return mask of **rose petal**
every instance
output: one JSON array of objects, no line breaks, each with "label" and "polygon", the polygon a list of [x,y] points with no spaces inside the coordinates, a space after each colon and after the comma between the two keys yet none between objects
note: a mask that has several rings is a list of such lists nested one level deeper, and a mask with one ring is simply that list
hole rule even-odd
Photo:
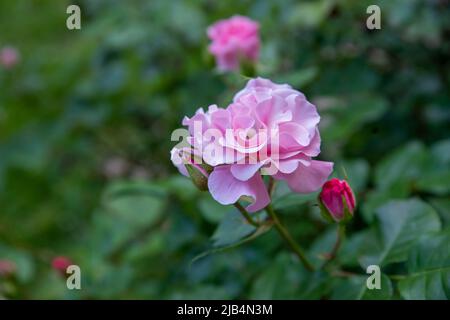
[{"label": "rose petal", "polygon": [[312,160],[310,166],[305,166],[300,163],[297,169],[293,173],[289,174],[278,174],[275,176],[277,179],[286,180],[290,188],[294,191],[300,193],[309,193],[314,192],[321,188],[326,181],[328,177],[331,173],[333,169],[333,163],[331,162]]},{"label": "rose petal", "polygon": [[270,199],[266,187],[260,174],[256,173],[253,177],[246,181],[242,181],[235,178],[231,172],[231,166],[229,165],[217,166],[210,175],[208,181],[208,187],[211,194],[214,199],[223,205],[227,205],[235,203],[243,196],[248,196],[253,199],[253,203],[246,208],[250,212],[255,212],[262,209],[270,203]]}]

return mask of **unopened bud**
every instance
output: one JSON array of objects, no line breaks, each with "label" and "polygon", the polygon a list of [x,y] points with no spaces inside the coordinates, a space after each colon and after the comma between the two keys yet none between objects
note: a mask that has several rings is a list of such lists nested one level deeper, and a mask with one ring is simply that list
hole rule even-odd
[{"label": "unopened bud", "polygon": [[337,222],[344,222],[350,220],[353,216],[356,204],[354,193],[348,183],[344,180],[333,178],[324,184],[318,198],[320,205],[322,214],[328,221]]},{"label": "unopened bud", "polygon": [[190,177],[194,184],[199,190],[204,191],[208,190],[208,174],[206,170],[201,166],[197,164],[192,163],[190,164],[185,164],[186,169]]},{"label": "unopened bud", "polygon": [[63,276],[66,276],[66,271],[69,266],[73,264],[71,260],[68,258],[64,256],[57,256],[59,257],[55,257],[52,261],[52,265],[53,269],[59,273]]}]

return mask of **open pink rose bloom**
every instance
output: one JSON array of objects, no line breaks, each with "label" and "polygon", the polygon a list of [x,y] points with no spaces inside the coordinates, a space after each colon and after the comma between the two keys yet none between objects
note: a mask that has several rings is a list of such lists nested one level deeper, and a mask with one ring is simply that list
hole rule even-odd
[{"label": "open pink rose bloom", "polygon": [[267,206],[271,200],[262,176],[269,175],[278,180],[284,180],[293,191],[301,193],[309,193],[319,190],[332,172],[333,162],[313,160],[320,152],[320,136],[318,128],[320,117],[314,105],[309,102],[302,93],[285,84],[276,84],[267,79],[257,78],[249,81],[244,89],[236,94],[231,104],[225,110],[214,105],[210,106],[206,112],[201,107],[192,118],[184,117],[182,124],[188,127],[187,145],[175,147],[171,153],[171,158],[182,174],[186,175],[186,153],[190,153],[189,162],[206,163],[212,170],[208,178],[208,189],[215,200],[224,205],[233,204],[243,197],[252,201],[246,209],[250,212],[255,212]]},{"label": "open pink rose bloom", "polygon": [[219,21],[208,28],[207,33],[212,42],[209,48],[210,53],[215,56],[217,65],[220,70],[225,71],[235,70],[239,68],[241,59],[246,59],[253,62],[258,61],[260,45],[259,32],[259,24],[249,18],[241,16],[234,16],[229,19]]}]

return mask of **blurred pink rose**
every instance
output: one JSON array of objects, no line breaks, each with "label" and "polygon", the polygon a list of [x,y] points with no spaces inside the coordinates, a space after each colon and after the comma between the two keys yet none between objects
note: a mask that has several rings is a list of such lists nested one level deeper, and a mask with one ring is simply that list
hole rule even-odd
[{"label": "blurred pink rose", "polygon": [[59,257],[55,257],[52,261],[52,268],[59,273],[64,276],[66,275],[66,271],[69,266],[73,264],[71,260],[67,257],[63,256],[57,256]]},{"label": "blurred pink rose", "polygon": [[123,176],[127,171],[129,169],[129,165],[127,161],[125,159],[118,157],[112,157],[108,159],[107,159],[104,164],[102,169],[105,176],[111,179]]},{"label": "blurred pink rose", "polygon": [[0,260],[0,276],[2,276],[6,277],[11,275],[15,273],[16,269],[16,264],[13,262],[9,260]]},{"label": "blurred pink rose", "polygon": [[[241,197],[250,197],[252,203],[246,208],[250,212],[254,212],[262,209],[270,203],[270,198],[261,174],[267,174],[278,180],[285,180],[290,188],[295,192],[306,193],[317,191],[325,183],[333,168],[333,163],[329,162],[313,160],[320,152],[320,135],[318,129],[320,118],[314,105],[309,102],[303,94],[286,84],[276,84],[267,79],[257,78],[249,81],[244,89],[236,94],[232,103],[225,110],[213,105],[205,112],[200,108],[193,117],[183,119],[183,125],[188,126],[189,135],[186,140],[192,147],[195,157],[214,168],[208,178],[208,189],[215,200],[224,205],[236,203]],[[182,174],[187,175],[183,165],[188,163],[176,157],[178,148],[172,152],[172,160]]]},{"label": "blurred pink rose", "polygon": [[254,62],[258,60],[260,47],[259,30],[259,24],[244,16],[234,16],[228,19],[218,21],[207,29],[208,36],[212,41],[209,47],[210,53],[214,55],[219,69],[223,71],[228,71],[237,70],[240,65],[241,59],[245,59]]},{"label": "blurred pink rose", "polygon": [[350,186],[345,180],[341,180],[334,178],[325,183],[319,196],[319,200],[322,205],[326,215],[332,216],[330,217],[335,221],[339,222],[346,218],[346,216],[351,217],[355,211],[356,202],[354,194]]},{"label": "blurred pink rose", "polygon": [[1,65],[7,69],[9,69],[13,67],[18,63],[19,59],[19,54],[16,48],[12,47],[3,47],[0,52],[0,61]]}]

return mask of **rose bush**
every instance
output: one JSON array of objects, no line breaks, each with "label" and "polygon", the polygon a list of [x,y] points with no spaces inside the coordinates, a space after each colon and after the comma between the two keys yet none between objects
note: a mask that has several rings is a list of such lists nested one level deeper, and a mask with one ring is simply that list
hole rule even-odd
[{"label": "rose bush", "polygon": [[[0,60],[0,299],[417,299],[449,299],[450,188],[449,91],[448,12],[448,1],[379,1],[382,13],[382,30],[365,29],[366,8],[374,2],[368,0],[354,1],[200,1],[196,0],[108,1],[78,0],[82,13],[82,30],[68,33],[65,23],[66,1],[0,1],[1,47],[16,48],[19,60],[9,70]],[[358,203],[337,247],[337,232],[343,221],[329,223],[319,215],[318,192],[303,195],[292,191],[285,180],[275,180],[274,175],[262,175],[271,165],[257,171],[270,189],[270,204],[263,210],[249,214],[257,224],[250,224],[235,207],[222,205],[182,176],[168,159],[168,152],[175,144],[169,137],[185,114],[191,117],[198,107],[215,103],[224,111],[249,79],[241,76],[260,76],[301,89],[320,114],[321,154],[310,159],[334,161],[334,170],[330,178],[346,178]],[[209,66],[207,26],[234,14],[247,15],[260,25],[261,44],[256,62],[243,59],[233,72],[213,72]],[[81,268],[82,290],[67,290],[66,278],[53,269],[50,261],[58,255],[69,257]],[[296,243],[300,244],[315,273],[307,271],[277,233],[274,220],[267,212],[271,206]],[[191,144],[181,155],[196,177],[204,190],[212,169],[219,171],[235,163],[210,166],[204,160],[196,167],[197,156],[191,157]],[[381,290],[369,290],[366,286],[368,265],[379,265],[381,274]],[[237,149],[238,141],[226,149]]]}]

